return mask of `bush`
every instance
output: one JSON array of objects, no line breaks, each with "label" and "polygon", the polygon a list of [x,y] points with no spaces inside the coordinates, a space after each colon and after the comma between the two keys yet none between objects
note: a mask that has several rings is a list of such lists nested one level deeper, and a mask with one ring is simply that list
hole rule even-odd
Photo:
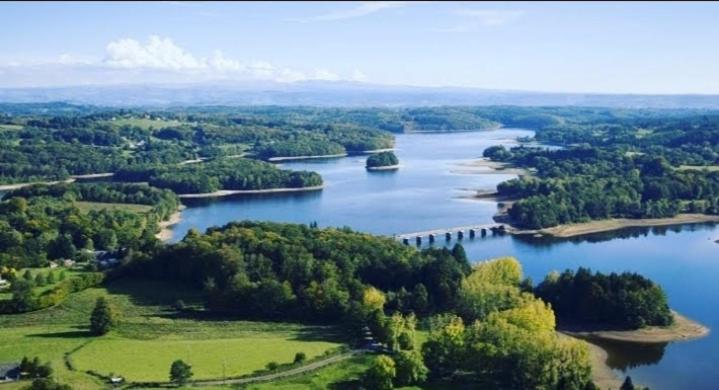
[{"label": "bush", "polygon": [[306,354],[303,352],[297,352],[294,358],[294,364],[300,364],[306,361]]}]

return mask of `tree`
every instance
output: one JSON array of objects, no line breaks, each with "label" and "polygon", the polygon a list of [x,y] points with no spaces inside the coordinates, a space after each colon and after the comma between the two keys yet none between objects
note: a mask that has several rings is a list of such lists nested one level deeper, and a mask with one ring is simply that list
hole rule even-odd
[{"label": "tree", "polygon": [[40,378],[35,380],[25,389],[32,390],[72,390],[71,386],[66,384],[62,384],[58,382],[51,378]]},{"label": "tree", "polygon": [[183,361],[178,359],[173,362],[170,369],[170,381],[175,384],[179,386],[185,385],[193,375],[191,366]]},{"label": "tree", "polygon": [[363,305],[368,312],[371,312],[377,310],[383,310],[384,305],[386,300],[385,295],[379,290],[371,286],[366,288],[363,294]]},{"label": "tree", "polygon": [[16,280],[12,285],[12,303],[15,311],[20,312],[28,311],[32,309],[35,303],[35,297],[33,292],[32,285],[28,281],[24,280]]},{"label": "tree", "polygon": [[388,390],[393,389],[393,381],[397,374],[395,361],[389,356],[382,355],[375,358],[371,365],[363,375],[362,380],[363,385],[370,390]]},{"label": "tree", "polygon": [[47,281],[43,274],[39,272],[38,272],[35,277],[35,285],[39,287],[45,286]]},{"label": "tree", "polygon": [[624,381],[620,388],[620,390],[633,390],[636,388],[635,387],[630,376],[627,376]]},{"label": "tree", "polygon": [[32,282],[33,279],[31,271],[29,269],[25,271],[22,276],[23,279],[28,282]]},{"label": "tree", "polygon": [[306,354],[303,352],[297,352],[294,358],[294,364],[300,364],[306,361]]},{"label": "tree", "polygon": [[46,284],[51,285],[52,285],[56,283],[56,280],[55,273],[50,271],[46,279]]},{"label": "tree", "polygon": [[428,369],[423,362],[422,355],[416,351],[401,351],[394,356],[394,358],[396,365],[396,376],[394,384],[398,386],[406,386],[418,384],[423,382],[427,379]]},{"label": "tree", "polygon": [[97,298],[95,307],[91,315],[90,322],[90,328],[92,333],[97,336],[100,336],[108,333],[114,325],[115,321],[113,310],[112,310],[104,297]]}]

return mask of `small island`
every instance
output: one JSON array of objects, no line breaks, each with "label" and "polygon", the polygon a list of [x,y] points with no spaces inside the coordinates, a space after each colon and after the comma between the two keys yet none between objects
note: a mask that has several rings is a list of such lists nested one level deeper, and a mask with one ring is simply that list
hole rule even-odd
[{"label": "small island", "polygon": [[399,161],[395,154],[391,151],[385,151],[369,156],[366,161],[366,169],[371,171],[382,170],[395,170],[399,168]]}]

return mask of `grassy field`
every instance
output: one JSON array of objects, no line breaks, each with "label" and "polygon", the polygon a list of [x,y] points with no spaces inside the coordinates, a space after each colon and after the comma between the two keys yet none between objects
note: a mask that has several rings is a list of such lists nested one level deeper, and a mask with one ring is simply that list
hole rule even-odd
[{"label": "grassy field", "polygon": [[[43,268],[27,268],[21,269],[16,273],[21,279],[26,271],[30,271],[33,279],[40,273],[46,277],[51,273],[55,276],[56,283],[40,286],[33,287],[34,293],[39,295],[51,289],[60,281],[59,278],[61,273],[64,272],[67,279],[71,278],[79,274],[81,272],[64,268],[60,268],[52,269],[48,267]],[[9,288],[8,289],[0,291],[0,300],[11,299],[12,295]]]},{"label": "grassy field", "polygon": [[[182,358],[192,365],[196,378],[222,378],[223,368],[227,377],[251,373],[272,361],[280,363],[290,362],[296,352],[303,351],[310,358],[339,345],[332,329],[294,324],[241,321],[203,317],[195,312],[177,312],[172,305],[181,298],[189,308],[200,309],[201,298],[198,292],[161,282],[124,280],[115,281],[102,288],[92,288],[76,294],[62,304],[45,310],[17,315],[1,315],[0,321],[0,363],[19,361],[23,356],[38,357],[44,361],[51,361],[59,380],[70,383],[77,389],[97,389],[105,386],[83,371],[93,370],[103,374],[118,374],[135,381],[166,381],[170,364],[174,359]],[[88,331],[88,320],[95,301],[98,296],[106,296],[111,305],[120,315],[121,320],[116,330],[103,337],[92,337]],[[68,362],[75,370],[68,368],[64,357],[68,353]]]},{"label": "grassy field", "polygon": [[677,170],[700,170],[715,171],[719,171],[719,165],[709,165],[705,166],[699,165],[682,165],[677,168]]},{"label": "grassy field", "polygon": [[132,126],[136,126],[141,128],[146,129],[152,128],[157,130],[159,129],[186,124],[176,120],[165,120],[142,118],[119,118],[113,121],[108,121],[108,123],[118,126],[123,126],[127,125]]},{"label": "grassy field", "polygon": [[93,210],[103,210],[107,209],[112,210],[125,210],[138,213],[145,213],[151,210],[153,208],[151,206],[147,205],[123,203],[104,203],[96,202],[76,201],[75,206],[79,208],[83,213],[87,213]]},{"label": "grassy field", "polygon": [[24,127],[20,125],[8,124],[0,124],[0,131],[16,131],[24,129],[22,128]]}]

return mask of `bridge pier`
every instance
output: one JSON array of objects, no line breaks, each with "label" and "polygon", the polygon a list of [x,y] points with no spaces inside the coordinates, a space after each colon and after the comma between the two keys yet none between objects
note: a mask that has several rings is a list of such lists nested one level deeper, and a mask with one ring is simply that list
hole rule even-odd
[{"label": "bridge pier", "polygon": [[486,228],[482,228],[481,231],[481,236],[484,237],[487,235],[487,230]]},{"label": "bridge pier", "polygon": [[469,236],[471,239],[475,238],[476,233],[475,229],[469,229]]},{"label": "bridge pier", "polygon": [[416,245],[419,246],[421,245],[422,241],[422,240],[421,236],[417,236],[415,240],[416,240]]},{"label": "bridge pier", "polygon": [[407,238],[403,238],[402,241],[404,245],[409,245],[409,239]]},{"label": "bridge pier", "polygon": [[445,236],[446,241],[450,241],[451,239],[451,232],[447,232],[446,231]]},{"label": "bridge pier", "polygon": [[429,242],[430,244],[435,242],[435,235],[433,234],[429,234]]},{"label": "bridge pier", "polygon": [[457,236],[458,240],[462,240],[464,238],[464,234],[461,230],[457,232]]}]

